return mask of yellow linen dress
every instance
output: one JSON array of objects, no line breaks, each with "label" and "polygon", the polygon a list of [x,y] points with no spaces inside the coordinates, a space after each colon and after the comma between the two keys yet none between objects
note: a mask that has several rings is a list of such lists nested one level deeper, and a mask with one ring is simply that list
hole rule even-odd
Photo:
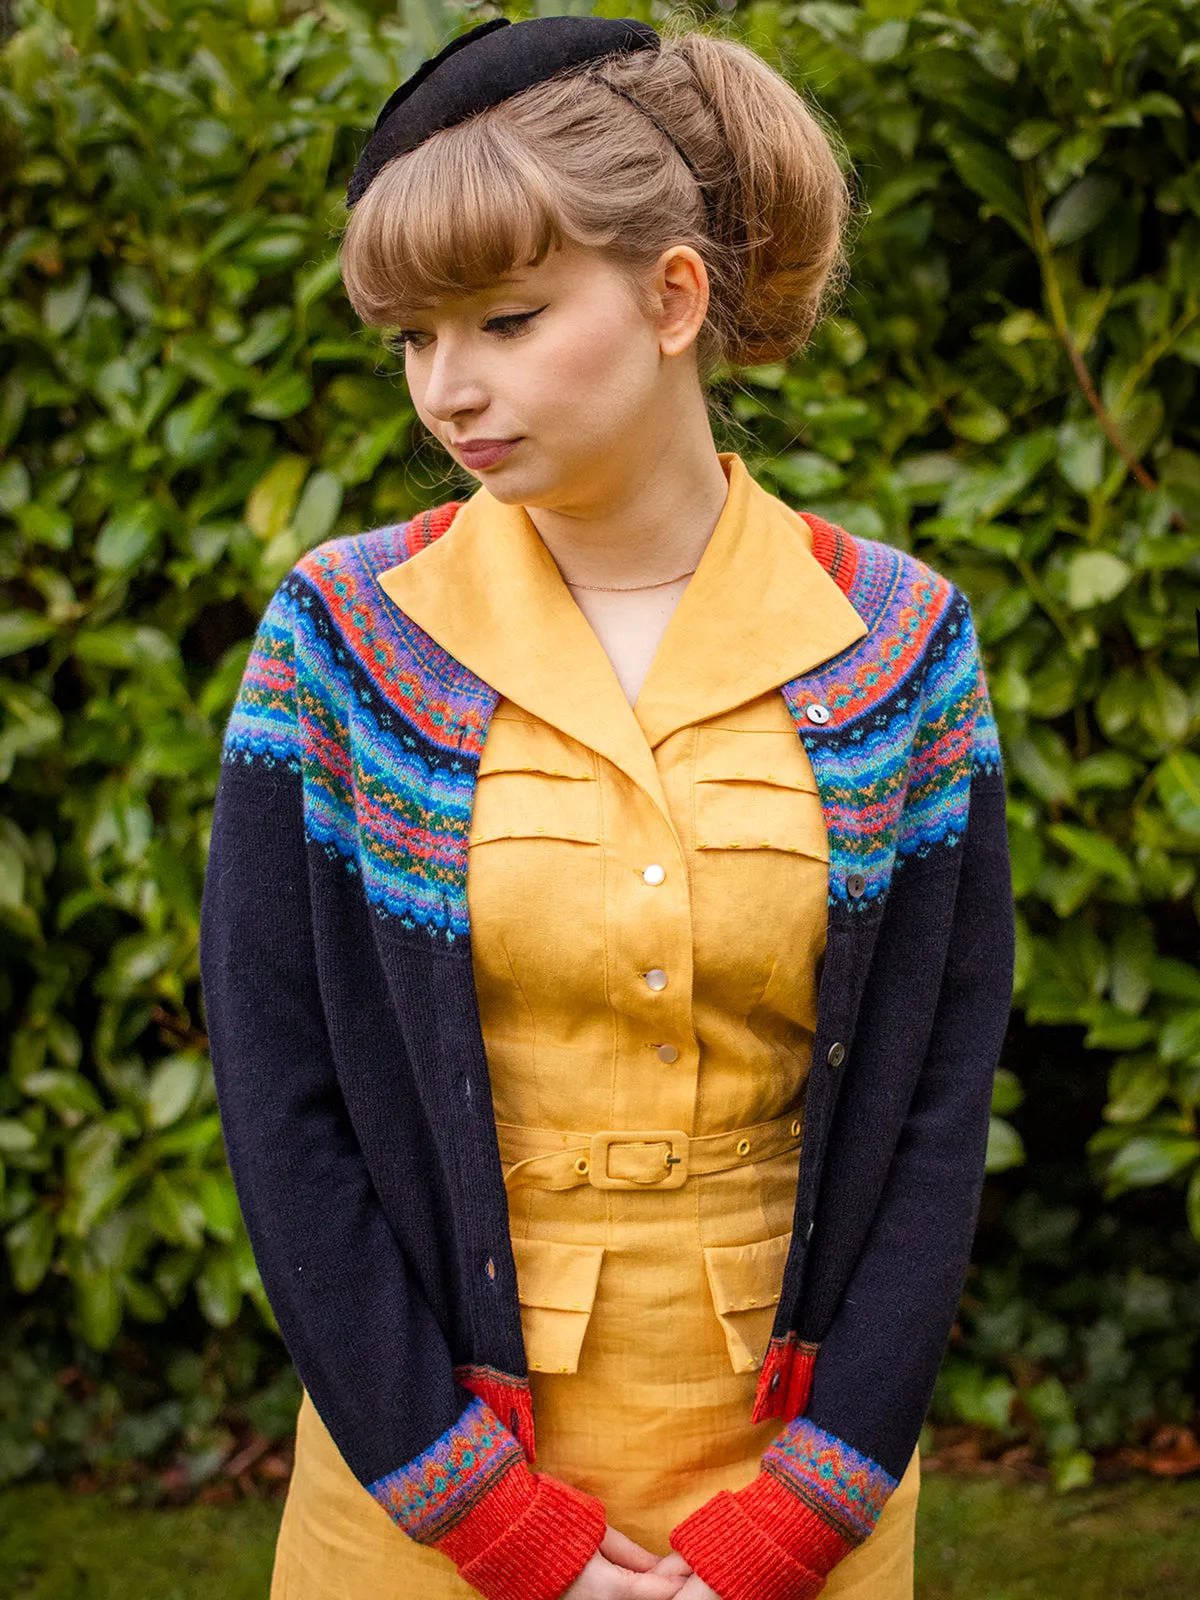
[{"label": "yellow linen dress", "polygon": [[[602,1498],[610,1524],[662,1555],[672,1527],[713,1493],[749,1483],[780,1423],[749,1421],[789,1244],[826,915],[828,852],[817,783],[778,686],[861,638],[866,626],[812,555],[808,525],[755,483],[736,454],[721,456],[731,492],[632,709],[602,648],[526,513],[477,492],[437,543],[383,577],[387,590],[418,624],[501,693],[482,754],[469,843],[468,893],[473,963],[506,1181],[535,1421],[538,1467]],[[271,1600],[468,1600],[474,1592],[442,1554],[411,1542],[352,1476],[306,1394],[299,1417],[295,1468],[277,1548]],[[871,1536],[834,1568],[824,1592],[832,1600],[911,1600],[920,1454],[916,1451]]]}]

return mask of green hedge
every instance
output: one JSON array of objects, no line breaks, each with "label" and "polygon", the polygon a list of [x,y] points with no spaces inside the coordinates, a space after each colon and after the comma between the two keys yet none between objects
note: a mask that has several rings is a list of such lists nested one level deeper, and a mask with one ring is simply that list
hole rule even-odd
[{"label": "green hedge", "polygon": [[[349,313],[335,261],[346,177],[383,98],[433,48],[495,7],[285,7],[273,1],[58,0],[18,6],[0,64],[0,780],[0,1011],[9,1067],[0,1080],[1,1223],[9,1269],[0,1304],[40,1373],[70,1355],[108,1396],[87,1420],[29,1378],[0,1389],[0,1478],[109,1457],[127,1416],[160,1406],[140,1453],[203,1435],[221,1409],[282,1376],[281,1358],[223,1160],[197,976],[198,909],[219,745],[254,625],[278,579],[316,541],[397,520],[466,489],[418,432],[397,364]],[[918,553],[966,588],[980,627],[1007,765],[1019,935],[1014,1031],[998,1081],[978,1263],[935,1399],[935,1416],[985,1427],[995,1447],[1029,1438],[1064,1485],[1087,1480],[1097,1451],[1143,1442],[1155,1423],[1194,1415],[1200,1276],[1200,783],[1197,612],[1200,596],[1200,9],[1188,0],[1058,4],[955,0],[936,12],[902,1],[759,3],[710,14],[810,90],[844,133],[866,206],[847,295],[803,359],[721,380],[720,435],[788,502]],[[211,1375],[248,1340],[256,1353],[213,1399]],[[597,12],[665,17],[642,0],[604,0]],[[212,1351],[179,1390],[178,1362],[190,1344]],[[164,1366],[159,1393],[144,1390],[145,1351]],[[1050,1162],[1025,1162],[1024,1141],[1046,1140]],[[198,1411],[160,1409],[206,1392]]]}]

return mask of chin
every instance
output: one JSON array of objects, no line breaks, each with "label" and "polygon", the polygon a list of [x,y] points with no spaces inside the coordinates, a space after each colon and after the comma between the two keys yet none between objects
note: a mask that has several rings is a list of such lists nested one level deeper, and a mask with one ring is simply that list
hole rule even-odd
[{"label": "chin", "polygon": [[556,498],[561,486],[559,481],[553,478],[548,483],[545,475],[522,464],[502,462],[495,467],[473,475],[495,500],[506,505],[537,505]]}]

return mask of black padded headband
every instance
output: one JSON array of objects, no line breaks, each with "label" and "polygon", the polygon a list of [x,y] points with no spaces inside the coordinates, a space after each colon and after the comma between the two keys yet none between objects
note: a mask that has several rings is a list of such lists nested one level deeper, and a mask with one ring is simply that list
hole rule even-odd
[{"label": "black padded headband", "polygon": [[[652,26],[634,19],[558,16],[510,23],[504,18],[493,19],[456,38],[437,55],[423,63],[387,100],[357,161],[347,188],[347,207],[352,209],[380,170],[393,158],[408,152],[434,134],[571,67],[614,54],[661,48],[660,36]],[[607,86],[641,111],[675,147],[700,186],[712,221],[713,209],[693,162],[657,119],[631,95],[606,80]]]}]

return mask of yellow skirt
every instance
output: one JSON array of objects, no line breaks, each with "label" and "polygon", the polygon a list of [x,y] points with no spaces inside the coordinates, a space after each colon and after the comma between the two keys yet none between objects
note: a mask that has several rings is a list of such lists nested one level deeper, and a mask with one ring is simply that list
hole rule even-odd
[{"label": "yellow skirt", "polygon": [[[713,1494],[746,1486],[759,1471],[762,1454],[780,1429],[779,1418],[750,1423],[758,1373],[774,1313],[789,1233],[776,1231],[790,1214],[798,1154],[755,1167],[696,1178],[675,1191],[603,1193],[589,1186],[562,1194],[511,1193],[510,1217],[536,1430],[536,1468],[601,1498],[610,1525],[660,1556],[668,1554],[670,1529]],[[446,1556],[411,1540],[354,1478],[306,1393],[298,1419],[295,1465],[278,1541],[270,1600],[478,1600]],[[916,1509],[921,1477],[917,1449],[868,1538],[835,1567],[822,1594],[829,1600],[912,1600]]]}]

